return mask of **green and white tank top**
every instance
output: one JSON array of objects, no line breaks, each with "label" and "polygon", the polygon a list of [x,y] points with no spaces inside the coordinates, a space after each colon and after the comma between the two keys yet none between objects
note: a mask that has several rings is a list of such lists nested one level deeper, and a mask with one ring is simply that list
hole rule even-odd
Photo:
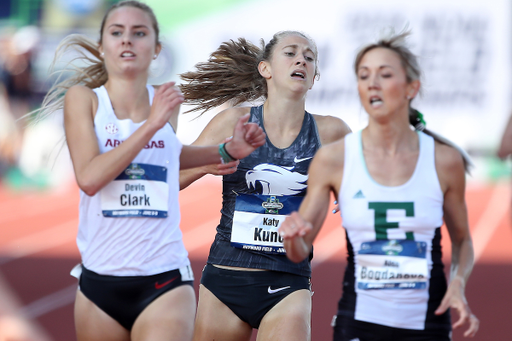
[{"label": "green and white tank top", "polygon": [[354,317],[358,320],[392,327],[423,330],[425,326],[429,301],[429,291],[432,269],[438,257],[432,257],[433,241],[436,236],[436,231],[443,223],[443,196],[435,166],[434,139],[424,133],[418,132],[420,150],[416,166],[411,178],[405,183],[399,186],[384,186],[373,180],[367,169],[362,148],[361,131],[345,136],[345,155],[344,172],[339,197],[342,225],[346,229],[348,241],[353,249],[353,278],[356,298]]}]

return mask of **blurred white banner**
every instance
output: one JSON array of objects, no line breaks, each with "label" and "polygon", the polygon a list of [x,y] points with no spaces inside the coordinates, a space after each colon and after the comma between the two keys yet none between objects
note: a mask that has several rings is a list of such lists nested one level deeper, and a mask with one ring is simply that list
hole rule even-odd
[{"label": "blurred white banner", "polygon": [[[451,139],[465,148],[484,150],[495,149],[511,109],[511,25],[512,6],[509,0],[486,1],[482,0],[418,1],[380,0],[317,0],[313,2],[304,0],[270,0],[250,2],[188,24],[173,32],[166,45],[171,52],[174,72],[178,74],[192,69],[197,62],[204,61],[223,41],[245,37],[257,45],[262,37],[267,43],[274,33],[283,30],[300,30],[311,36],[318,44],[321,77],[308,95],[307,110],[313,113],[338,116],[346,120],[354,131],[365,126],[367,117],[358,100],[353,64],[356,52],[362,45],[375,41],[381,29],[391,26],[400,31],[407,23],[413,33],[409,41],[412,49],[419,57],[423,72],[423,96],[412,103],[424,114],[429,128]],[[197,120],[191,120],[196,114],[180,118],[179,137],[185,143],[191,143],[211,117],[210,113]]]}]

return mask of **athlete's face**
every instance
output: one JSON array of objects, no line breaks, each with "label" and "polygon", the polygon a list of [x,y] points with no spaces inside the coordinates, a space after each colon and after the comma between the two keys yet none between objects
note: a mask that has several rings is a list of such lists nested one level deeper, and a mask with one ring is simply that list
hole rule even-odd
[{"label": "athlete's face", "polygon": [[260,71],[265,78],[277,86],[291,87],[295,91],[300,91],[305,92],[312,88],[314,82],[316,65],[316,54],[313,52],[314,48],[306,38],[292,34],[282,38],[274,47],[270,62],[266,61],[260,64]]},{"label": "athlete's face", "polygon": [[161,48],[160,44],[156,44],[156,39],[152,21],[149,15],[142,10],[134,7],[124,6],[112,11],[105,22],[102,41],[100,47],[100,52],[104,53],[104,59],[106,68],[110,76],[118,73],[132,75],[130,74],[147,73],[149,66],[155,55],[159,53]]},{"label": "athlete's face", "polygon": [[419,88],[419,81],[407,82],[406,72],[397,53],[387,48],[374,48],[366,53],[363,57],[357,69],[357,74],[358,90],[361,102],[363,106],[372,119],[388,119],[398,113],[407,117],[409,104],[410,99],[416,95]]}]

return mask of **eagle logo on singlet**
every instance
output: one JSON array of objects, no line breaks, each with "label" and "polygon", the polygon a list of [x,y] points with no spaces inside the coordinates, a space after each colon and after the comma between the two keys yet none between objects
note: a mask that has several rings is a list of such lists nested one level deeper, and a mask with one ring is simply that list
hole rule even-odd
[{"label": "eagle logo on singlet", "polygon": [[308,176],[297,172],[293,172],[294,167],[285,167],[264,163],[256,166],[251,170],[247,171],[246,176],[247,187],[250,189],[255,189],[258,183],[261,187],[261,195],[293,195],[298,194],[305,189]]}]

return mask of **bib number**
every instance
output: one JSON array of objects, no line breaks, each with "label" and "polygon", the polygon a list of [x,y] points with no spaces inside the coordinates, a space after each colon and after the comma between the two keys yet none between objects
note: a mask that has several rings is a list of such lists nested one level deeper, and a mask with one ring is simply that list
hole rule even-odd
[{"label": "bib number", "polygon": [[375,289],[425,289],[428,277],[428,266],[426,256],[426,252],[427,246],[425,242],[412,241],[408,240],[388,240],[382,241],[365,242],[361,244],[361,248],[358,254],[358,263],[356,269],[358,289],[366,290]]},{"label": "bib number", "polygon": [[163,218],[167,217],[168,209],[169,187],[167,183],[167,168],[148,164],[138,164],[132,163],[115,179],[101,190],[101,205],[103,217],[136,217]]},{"label": "bib number", "polygon": [[290,213],[298,209],[303,197],[293,197],[265,195],[254,195],[240,194],[236,197],[235,210],[233,220],[231,236],[231,246],[242,249],[258,251],[271,254],[285,254],[282,237],[278,234],[278,229],[280,225]]},{"label": "bib number", "polygon": [[357,287],[362,290],[379,289],[425,289],[428,277],[428,265],[426,257],[426,250],[427,246],[425,242],[415,241],[413,232],[405,232],[406,240],[388,240],[388,230],[399,228],[399,222],[388,222],[388,210],[404,210],[406,217],[414,217],[414,202],[368,202],[368,208],[374,210],[375,241],[363,242],[358,253],[358,260],[356,269]]}]

